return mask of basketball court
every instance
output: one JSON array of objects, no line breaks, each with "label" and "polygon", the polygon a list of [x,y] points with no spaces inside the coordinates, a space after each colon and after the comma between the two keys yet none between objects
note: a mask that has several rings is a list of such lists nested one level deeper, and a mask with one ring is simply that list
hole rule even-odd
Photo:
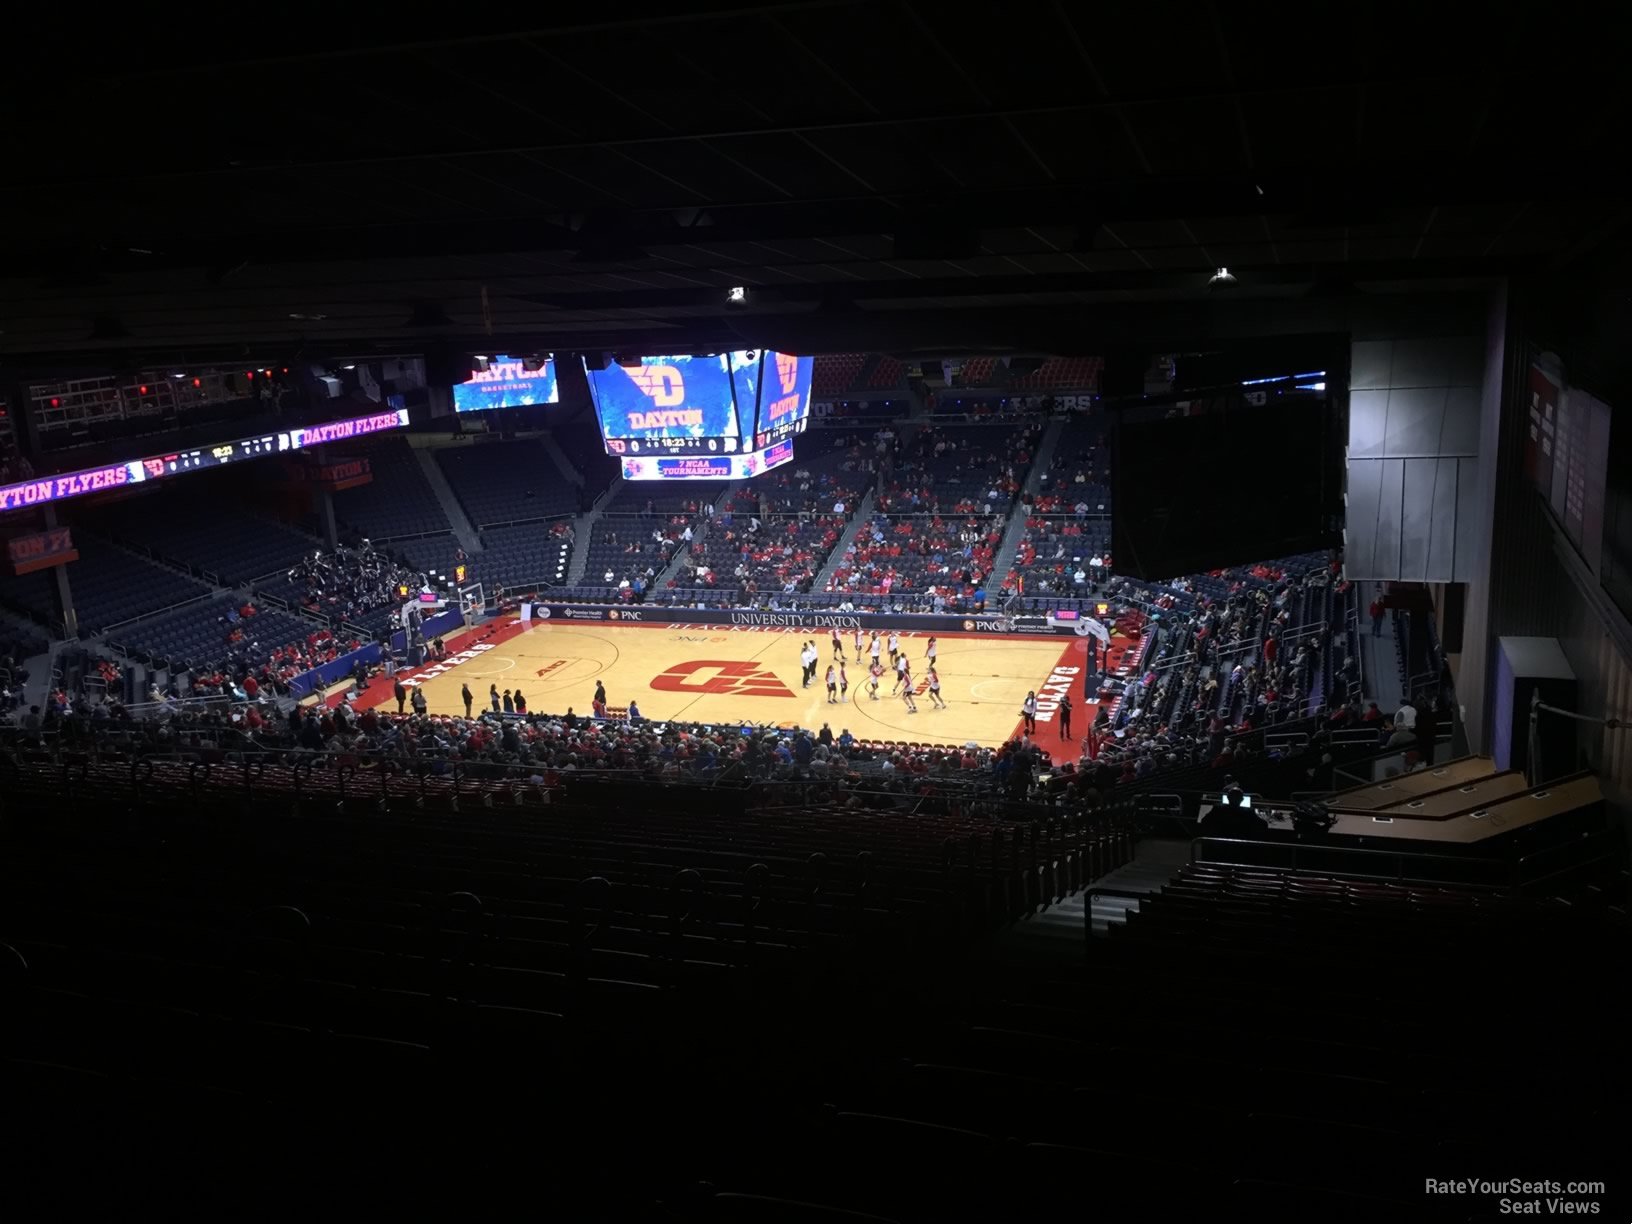
[{"label": "basketball court", "polygon": [[[843,634],[849,684],[848,701],[828,704],[824,677],[833,653],[829,631],[710,625],[627,625],[602,620],[522,622],[512,615],[450,643],[447,662],[406,673],[405,684],[424,689],[430,713],[462,714],[461,685],[469,684],[478,709],[488,708],[489,685],[524,693],[530,712],[589,714],[597,682],[604,684],[609,707],[624,708],[633,700],[646,720],[762,724],[816,729],[829,722],[835,735],[848,728],[858,739],[997,746],[1015,735],[1021,726],[1020,705],[1029,690],[1039,697],[1038,738],[1050,749],[1061,743],[1056,701],[1069,691],[1074,705],[1073,731],[1079,739],[1098,709],[1081,694],[1088,653],[1083,639],[951,633],[936,637],[943,709],[934,708],[925,688],[927,633],[901,634],[900,645],[912,663],[918,712],[911,713],[899,696],[892,697],[887,653],[877,701],[867,697],[867,663],[856,663],[853,632]],[[801,685],[800,649],[810,639],[819,649],[818,674],[807,689]],[[358,704],[369,706],[390,702],[391,682],[376,681]],[[1130,643],[1117,639],[1112,658]]]}]

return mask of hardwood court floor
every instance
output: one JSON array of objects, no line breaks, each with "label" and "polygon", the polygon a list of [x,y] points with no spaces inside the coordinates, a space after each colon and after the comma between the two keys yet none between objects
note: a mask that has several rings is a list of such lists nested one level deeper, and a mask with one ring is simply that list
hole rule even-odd
[{"label": "hardwood court floor", "polygon": [[[850,689],[844,704],[826,703],[825,672],[832,655],[830,635],[797,630],[691,625],[620,625],[597,621],[544,621],[525,625],[514,620],[460,644],[473,654],[438,672],[415,672],[406,682],[424,688],[431,713],[462,713],[461,684],[469,684],[479,710],[487,704],[489,685],[523,692],[533,712],[589,714],[597,680],[605,685],[609,706],[626,707],[633,698],[645,719],[819,727],[826,721],[836,735],[847,728],[860,739],[902,739],[919,743],[997,745],[1016,734],[1024,694],[1072,679],[1078,737],[1091,719],[1093,707],[1083,704],[1081,687],[1085,648],[1079,639],[940,635],[937,658],[946,710],[935,709],[923,689],[927,633],[901,636],[918,684],[917,714],[889,695],[892,679],[886,670],[877,700],[868,699],[866,664],[856,664],[852,634],[843,636]],[[817,678],[808,689],[801,687],[800,647],[809,638],[821,651]],[[1044,717],[1039,728],[1047,747],[1059,743],[1057,721]],[[375,704],[391,685],[376,683],[363,704]]]}]

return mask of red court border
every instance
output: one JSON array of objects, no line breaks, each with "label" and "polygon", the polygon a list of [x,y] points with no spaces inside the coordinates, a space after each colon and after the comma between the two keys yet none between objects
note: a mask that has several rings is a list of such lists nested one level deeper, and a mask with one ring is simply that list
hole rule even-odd
[{"label": "red court border", "polygon": [[[540,624],[655,630],[701,630],[724,633],[772,633],[829,640],[832,632],[828,627],[750,626],[678,621],[666,622],[613,621],[605,618],[536,618],[524,622],[513,612],[452,636],[443,635],[449,656],[470,649],[476,642],[497,646]],[[1071,741],[1065,741],[1057,714],[1046,718],[1047,711],[1040,712],[1036,742],[1056,758],[1080,752],[1083,736],[1100,709],[1097,699],[1089,699],[1082,691],[1088,655],[1086,638],[1075,636],[1067,639],[1048,675],[1037,680],[1037,691],[1062,668],[1078,668],[1070,677],[1074,711]],[[935,634],[916,630],[898,632],[903,639],[960,639],[989,641],[1038,639],[1039,635],[949,631]],[[376,708],[394,700],[394,677],[376,676],[353,704],[358,709]],[[1138,650],[1143,638],[1113,637],[1110,672]],[[396,678],[413,679],[433,669],[434,662],[400,672]],[[1010,739],[1021,735],[1024,720],[1017,713]],[[339,704],[344,690],[325,700],[329,707]],[[848,628],[840,635],[849,641],[854,631]]]}]

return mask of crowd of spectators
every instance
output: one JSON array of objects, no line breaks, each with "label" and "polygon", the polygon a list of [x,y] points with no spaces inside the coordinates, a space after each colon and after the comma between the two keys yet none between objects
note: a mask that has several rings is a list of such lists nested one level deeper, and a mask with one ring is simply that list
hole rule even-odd
[{"label": "crowd of spectators", "polygon": [[[371,614],[401,606],[403,586],[417,592],[424,584],[424,576],[375,549],[365,540],[358,548],[341,547],[332,552],[315,551],[286,574],[286,585],[278,590],[288,601],[336,626],[344,622],[367,624]],[[465,560],[461,550],[453,556],[456,564]]]},{"label": "crowd of spectators", "polygon": [[[677,511],[662,515],[610,518],[597,522],[592,536],[586,579],[599,578],[606,588],[615,588],[620,602],[640,602],[645,598],[659,575],[668,566],[676,551],[692,542],[696,532],[694,512]],[[594,573],[596,565],[604,568],[600,574]]]},{"label": "crowd of spectators", "polygon": [[846,442],[842,447],[844,457],[817,470],[804,466],[792,469],[778,469],[751,482],[743,482],[731,491],[724,503],[725,511],[765,518],[777,516],[806,519],[835,515],[842,520],[857,505],[871,478],[870,464],[876,462],[866,455],[858,438],[853,444]]},{"label": "crowd of spectators", "polygon": [[801,782],[821,784],[823,795],[839,803],[863,804],[862,792],[947,793],[948,789],[1023,799],[1032,793],[1050,764],[1048,754],[1030,739],[1018,738],[995,749],[970,744],[960,748],[871,742],[825,723],[815,730],[719,726],[580,715],[570,708],[560,714],[449,716],[392,713],[383,708],[319,707],[279,714],[274,706],[253,698],[213,706],[164,708],[140,718],[118,702],[69,701],[64,695],[18,720],[15,730],[65,748],[190,755],[211,764],[246,759],[249,754],[284,751],[305,755],[316,765],[364,769],[418,767],[442,774],[457,765],[480,773],[486,766],[546,787],[573,771],[617,771],[668,780],[716,783]]},{"label": "crowd of spectators", "polygon": [[1109,449],[1105,442],[1103,417],[1077,416],[1069,421],[1060,435],[1048,470],[1039,474],[1037,485],[1039,511],[1043,513],[1061,512],[1081,506],[1089,509],[1080,513],[1109,511],[1111,472]]},{"label": "crowd of spectators", "polygon": [[896,597],[913,594],[934,610],[972,611],[984,609],[986,595],[984,586],[1003,535],[1003,523],[971,513],[949,519],[939,514],[893,518],[879,513],[846,549],[827,586],[828,592]]},{"label": "crowd of spectators", "polygon": [[[1167,767],[1203,763],[1226,769],[1243,750],[1241,738],[1258,729],[1304,718],[1329,721],[1332,715],[1316,689],[1327,654],[1341,642],[1323,621],[1310,623],[1310,610],[1329,608],[1328,596],[1347,597],[1351,587],[1339,577],[1335,559],[1331,566],[1271,563],[1218,571],[1153,587],[1118,578],[1108,582],[1100,597],[1115,605],[1148,608],[1145,637],[1132,680],[1103,680],[1100,719],[1082,747],[1102,782],[1107,770],[1115,771],[1113,781],[1133,781]],[[1357,667],[1345,649],[1340,675]],[[1198,595],[1197,586],[1205,584],[1215,593]]]},{"label": "crowd of spectators", "polygon": [[689,539],[680,574],[667,582],[667,589],[731,590],[750,603],[763,592],[788,594],[808,592],[816,573],[834,547],[844,527],[844,518],[839,514],[785,515],[765,521],[757,513],[725,512],[699,538]]},{"label": "crowd of spectators", "polygon": [[221,617],[222,651],[219,657],[190,675],[190,696],[221,696],[254,701],[261,693],[282,697],[290,692],[290,682],[296,677],[363,645],[356,636],[337,636],[332,629],[313,624],[307,636],[272,645],[260,640],[257,630],[259,611],[252,602],[230,609]]},{"label": "crowd of spectators", "polygon": [[1001,586],[1004,594],[1089,596],[1112,569],[1108,524],[1088,518],[1086,513],[1052,517],[1041,505],[1033,505],[1012,565]]},{"label": "crowd of spectators", "polygon": [[1006,514],[1019,492],[1034,455],[1044,425],[1035,421],[1015,428],[980,426],[933,426],[923,429],[906,445],[892,435],[880,444],[885,487],[878,500],[878,508],[889,513]]}]

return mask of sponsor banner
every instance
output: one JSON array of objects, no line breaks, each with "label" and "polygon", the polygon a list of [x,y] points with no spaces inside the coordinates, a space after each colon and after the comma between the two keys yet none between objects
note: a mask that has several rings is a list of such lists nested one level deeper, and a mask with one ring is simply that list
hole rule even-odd
[{"label": "sponsor banner", "polygon": [[368,484],[372,482],[371,461],[366,458],[355,458],[316,466],[312,471],[313,478],[319,487],[332,491],[340,491]]},{"label": "sponsor banner", "polygon": [[[1039,408],[1049,393],[1041,391],[1021,391],[989,389],[972,390],[961,389],[954,392],[943,392],[937,397],[936,410],[939,415],[954,415],[961,408],[972,409],[984,407],[1011,405],[1018,407]],[[1053,394],[1056,410],[1071,412],[1088,412],[1094,409],[1099,397],[1091,393]]]},{"label": "sponsor banner", "polygon": [[21,575],[38,570],[63,565],[78,559],[79,554],[73,542],[70,529],[64,525],[41,532],[17,536],[7,540],[8,554],[15,574]]},{"label": "sponsor banner", "polygon": [[857,613],[817,612],[774,612],[745,609],[725,610],[729,624],[757,627],[810,627],[852,629],[862,627],[863,617]]},{"label": "sponsor banner", "polygon": [[106,466],[44,477],[0,487],[0,510],[8,510],[115,490],[200,469],[296,450],[322,443],[345,440],[385,430],[408,427],[408,410],[403,409],[220,443],[209,447],[165,453]]},{"label": "sponsor banner", "polygon": [[726,627],[806,630],[895,629],[902,632],[955,632],[1009,634],[1018,632],[1073,636],[1076,630],[1070,625],[1049,625],[1044,617],[1024,618],[1026,627],[1019,626],[1014,618],[991,615],[960,616],[951,614],[894,614],[871,612],[771,611],[738,608],[724,609],[640,606],[633,608],[535,604],[531,612],[536,621],[549,619],[657,624],[721,625]]},{"label": "sponsor banner", "polygon": [[625,480],[722,479],[747,479],[791,461],[793,457],[792,442],[784,441],[764,450],[730,455],[670,458],[656,457],[625,457],[622,461],[622,473]]}]

